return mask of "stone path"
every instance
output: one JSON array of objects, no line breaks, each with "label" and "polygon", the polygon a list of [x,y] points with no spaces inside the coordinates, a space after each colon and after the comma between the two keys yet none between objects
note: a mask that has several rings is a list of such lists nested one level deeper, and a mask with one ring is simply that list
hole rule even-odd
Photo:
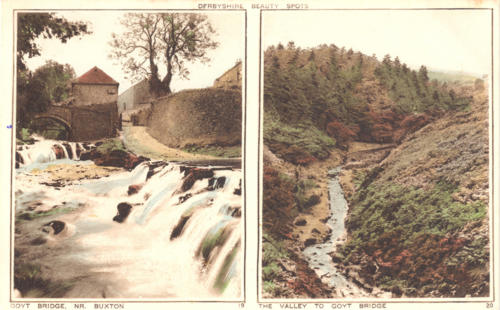
[{"label": "stone path", "polygon": [[142,126],[123,126],[122,137],[126,148],[138,155],[141,155],[152,159],[165,160],[196,160],[213,159],[216,157],[204,155],[188,153],[178,149],[168,147],[149,135],[146,130],[146,127]]}]

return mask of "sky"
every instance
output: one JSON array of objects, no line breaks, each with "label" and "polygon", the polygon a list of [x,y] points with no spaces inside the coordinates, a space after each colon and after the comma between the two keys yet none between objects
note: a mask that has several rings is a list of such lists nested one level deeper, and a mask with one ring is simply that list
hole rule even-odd
[{"label": "sky", "polygon": [[489,10],[346,10],[333,10],[329,11],[268,11],[263,13],[262,41],[264,49],[280,42],[285,45],[290,41],[294,41],[295,45],[305,49],[323,44],[334,44],[339,47],[351,48],[355,51],[359,51],[370,56],[374,53],[380,60],[388,53],[393,60],[397,55],[400,60],[416,70],[423,64],[428,68],[446,71],[460,71],[479,75],[491,73],[491,19]]},{"label": "sky", "polygon": [[[41,56],[26,58],[29,69],[34,70],[43,65],[48,60],[53,60],[62,64],[69,64],[75,69],[76,75],[80,76],[95,66],[100,68],[119,83],[119,93],[123,92],[133,85],[132,81],[125,75],[121,65],[117,61],[108,57],[111,51],[110,41],[112,32],[120,34],[124,29],[119,21],[126,12],[112,11],[63,11],[56,14],[72,21],[84,21],[88,23],[92,34],[72,38],[65,44],[56,39],[37,39],[36,43],[41,47]],[[190,73],[189,80],[174,78],[171,84],[172,91],[178,91],[184,89],[211,87],[215,79],[233,66],[238,59],[244,59],[245,34],[244,25],[244,14],[240,12],[204,12],[208,17],[217,34],[214,39],[220,43],[217,48],[208,52],[211,62],[203,64],[196,62],[187,66]]]}]

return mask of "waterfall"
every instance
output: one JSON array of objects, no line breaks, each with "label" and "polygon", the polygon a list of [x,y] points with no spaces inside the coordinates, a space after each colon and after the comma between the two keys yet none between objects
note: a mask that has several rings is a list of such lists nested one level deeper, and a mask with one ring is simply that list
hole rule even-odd
[{"label": "waterfall", "polygon": [[[85,279],[75,285],[98,290],[102,274],[106,275],[105,295],[112,297],[138,297],[213,298],[226,297],[239,298],[242,293],[242,270],[243,266],[241,170],[228,168],[206,167],[187,167],[178,163],[155,162],[143,162],[133,169],[94,180],[82,180],[55,188],[36,182],[35,176],[17,168],[16,185],[16,216],[33,213],[31,225],[39,219],[42,228],[49,231],[48,218],[38,217],[41,209],[53,211],[69,208],[71,212],[49,218],[65,224],[68,228],[59,234],[48,235],[47,246],[56,247],[60,251],[52,250],[49,259],[45,256],[37,258],[33,262],[70,273],[85,269],[88,274],[77,274]],[[32,146],[19,148],[18,152],[27,160],[23,165],[56,160],[57,156],[54,146],[63,148],[65,156],[78,160],[77,148],[84,148],[81,144],[42,140]],[[77,292],[76,287],[69,296],[92,297]],[[46,245],[37,245],[37,250]]]},{"label": "waterfall", "polygon": [[79,158],[78,150],[83,148],[82,143],[51,140],[36,136],[34,136],[36,142],[31,145],[21,145],[16,148],[16,168],[27,166],[35,164],[46,163],[61,159],[78,160]]}]

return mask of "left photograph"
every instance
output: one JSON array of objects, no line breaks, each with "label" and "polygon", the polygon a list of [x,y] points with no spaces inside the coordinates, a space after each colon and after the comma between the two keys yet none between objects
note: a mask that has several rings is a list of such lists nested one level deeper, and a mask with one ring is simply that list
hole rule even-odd
[{"label": "left photograph", "polygon": [[242,166],[245,63],[245,12],[143,11],[15,11],[15,98],[13,103],[15,132],[12,166],[12,197],[11,296],[12,300],[33,299],[142,299],[173,301],[243,301],[244,265],[244,178]]}]

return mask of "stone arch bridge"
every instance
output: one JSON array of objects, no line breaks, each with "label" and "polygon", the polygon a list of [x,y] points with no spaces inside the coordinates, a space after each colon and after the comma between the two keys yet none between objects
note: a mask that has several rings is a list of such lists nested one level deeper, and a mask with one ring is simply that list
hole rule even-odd
[{"label": "stone arch bridge", "polygon": [[116,136],[119,125],[119,120],[116,102],[113,103],[88,105],[82,106],[74,106],[70,105],[58,106],[51,105],[45,112],[35,115],[35,120],[48,119],[57,122],[65,127],[68,133],[68,141],[87,141]]}]

